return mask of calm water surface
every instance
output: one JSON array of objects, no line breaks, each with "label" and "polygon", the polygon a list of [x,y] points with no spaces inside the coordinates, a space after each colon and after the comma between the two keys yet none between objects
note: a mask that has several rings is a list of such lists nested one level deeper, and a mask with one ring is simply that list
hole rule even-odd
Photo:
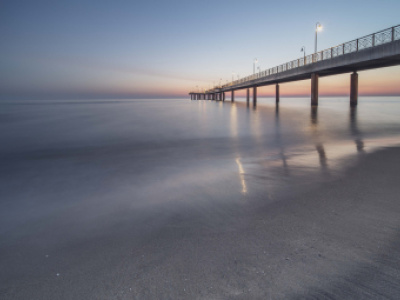
[{"label": "calm water surface", "polygon": [[[95,245],[97,240],[108,236],[104,252],[116,247],[133,249],[134,241],[142,240],[165,226],[173,226],[181,218],[196,213],[197,226],[230,230],[225,220],[229,219],[230,211],[240,211],[267,202],[278,201],[286,195],[323,181],[333,180],[361,156],[378,148],[400,144],[400,98],[396,97],[360,98],[358,108],[350,109],[347,98],[321,98],[319,108],[310,108],[309,99],[282,99],[278,107],[272,99],[260,99],[257,108],[247,107],[243,101],[231,102],[176,100],[18,101],[0,102],[0,164],[0,255],[0,278],[7,293],[18,283],[29,282],[39,290],[39,280],[60,272],[72,272],[71,267],[81,262],[66,257],[50,268],[40,260],[47,255],[58,255],[88,241]],[[112,240],[115,232],[129,232],[130,242],[126,244]]]},{"label": "calm water surface", "polygon": [[5,234],[17,226],[51,216],[57,212],[86,224],[79,232],[95,224],[87,219],[118,211],[143,209],[153,206],[205,205],[205,203],[241,201],[263,191],[270,198],[285,192],[288,186],[309,184],[332,177],[365,153],[374,149],[400,143],[400,99],[393,97],[361,98],[359,108],[351,109],[346,98],[322,98],[319,108],[311,108],[308,99],[283,99],[278,107],[272,99],[260,99],[257,108],[249,107],[242,100],[235,103],[227,102],[175,100],[115,100],[2,102],[0,117],[0,134],[2,141],[0,156],[2,165],[1,178],[0,229]]}]

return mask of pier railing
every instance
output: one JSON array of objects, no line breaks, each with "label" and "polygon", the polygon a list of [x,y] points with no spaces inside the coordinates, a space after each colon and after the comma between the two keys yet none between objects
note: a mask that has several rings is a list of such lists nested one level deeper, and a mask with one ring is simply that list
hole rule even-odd
[{"label": "pier railing", "polygon": [[[290,70],[321,61],[331,59],[343,55],[364,50],[369,48],[374,47],[392,42],[396,40],[400,40],[400,24],[363,37],[317,52],[303,57],[257,73],[228,83],[223,85],[216,85],[213,89],[225,88],[250,81]],[[211,90],[205,91],[210,92]]]}]

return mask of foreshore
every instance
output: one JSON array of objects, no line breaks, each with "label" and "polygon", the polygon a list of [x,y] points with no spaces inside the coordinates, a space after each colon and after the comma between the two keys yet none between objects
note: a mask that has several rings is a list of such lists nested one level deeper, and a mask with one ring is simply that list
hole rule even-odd
[{"label": "foreshore", "polygon": [[[400,231],[400,147],[391,147],[360,157],[358,162],[333,181],[324,182],[278,201],[262,203],[263,194],[257,195],[253,207],[244,206],[240,211],[216,204],[214,211],[207,215],[204,211],[194,211],[187,207],[179,212],[158,214],[141,221],[125,218],[104,230],[84,239],[76,238],[69,241],[69,237],[55,234],[52,241],[28,242],[17,235],[5,235],[1,242],[0,294],[2,299],[285,299],[313,298],[320,299],[397,299],[400,295]],[[23,233],[29,237],[29,230],[33,232],[38,228],[32,227]],[[45,248],[47,242],[55,246]]]}]

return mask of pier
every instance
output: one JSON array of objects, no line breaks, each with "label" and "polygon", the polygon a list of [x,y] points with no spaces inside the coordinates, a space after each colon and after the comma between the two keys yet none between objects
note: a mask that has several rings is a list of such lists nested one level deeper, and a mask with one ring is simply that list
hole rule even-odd
[{"label": "pier", "polygon": [[257,99],[257,88],[263,86],[276,85],[276,102],[279,103],[279,84],[301,80],[311,79],[311,105],[314,106],[318,105],[318,83],[319,77],[350,73],[350,105],[355,107],[358,103],[358,71],[400,65],[400,24],[380,31],[309,55],[254,74],[238,80],[233,81],[223,85],[218,85],[202,92],[192,91],[189,94],[192,100],[208,100],[225,101],[225,92],[231,92],[231,100],[233,103],[235,91],[245,89],[247,104],[250,100],[250,89],[252,89],[253,101],[253,105],[256,105]]}]

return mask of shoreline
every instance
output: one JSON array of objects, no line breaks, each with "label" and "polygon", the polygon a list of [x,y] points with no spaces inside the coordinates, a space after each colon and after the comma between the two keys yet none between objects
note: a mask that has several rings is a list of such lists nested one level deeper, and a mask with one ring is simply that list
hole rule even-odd
[{"label": "shoreline", "polygon": [[[140,223],[123,219],[103,233],[84,239],[59,244],[51,250],[45,250],[45,245],[36,245],[37,249],[20,251],[19,246],[7,247],[7,240],[3,240],[1,249],[14,249],[15,253],[6,251],[9,258],[15,255],[28,255],[21,260],[3,261],[0,276],[3,285],[0,290],[3,299],[24,299],[31,297],[45,299],[95,298],[100,299],[152,299],[156,298],[177,299],[266,299],[331,298],[335,299],[352,298],[396,298],[400,293],[400,262],[399,258],[400,240],[399,232],[400,196],[400,147],[391,147],[361,156],[357,163],[332,181],[320,183],[297,194],[275,201],[248,207],[244,205],[242,211],[226,210],[226,204],[216,206],[215,211],[208,215],[203,210],[195,211],[189,206],[178,212],[162,213]],[[19,262],[29,264],[29,272],[21,277],[27,266],[8,263]],[[258,204],[267,196],[261,193],[256,196]],[[50,252],[50,258],[44,258],[44,250]],[[35,257],[43,253],[43,258]]]}]

